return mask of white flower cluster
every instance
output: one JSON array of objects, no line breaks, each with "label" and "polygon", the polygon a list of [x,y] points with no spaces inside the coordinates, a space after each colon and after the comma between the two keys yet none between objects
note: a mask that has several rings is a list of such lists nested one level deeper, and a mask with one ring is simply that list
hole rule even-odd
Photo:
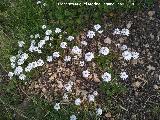
[{"label": "white flower cluster", "polygon": [[38,59],[40,60],[29,63],[27,67],[25,68],[25,72],[29,72],[33,69],[40,66],[43,66],[44,62],[42,59]]},{"label": "white flower cluster", "polygon": [[139,53],[135,52],[131,52],[127,50],[123,52],[122,55],[123,56],[125,60],[131,60],[131,58],[136,59],[138,59],[139,55]]},{"label": "white flower cluster", "polygon": [[130,33],[128,29],[124,28],[120,31],[120,29],[118,28],[116,28],[113,33],[113,35],[117,34],[120,35],[124,35],[129,36]]}]

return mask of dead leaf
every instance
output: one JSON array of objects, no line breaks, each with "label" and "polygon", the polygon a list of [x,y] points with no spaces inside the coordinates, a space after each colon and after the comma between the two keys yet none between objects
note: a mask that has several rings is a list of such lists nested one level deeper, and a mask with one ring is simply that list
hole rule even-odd
[{"label": "dead leaf", "polygon": [[93,73],[93,80],[96,82],[100,82],[100,79],[99,79],[97,74],[95,73]]}]

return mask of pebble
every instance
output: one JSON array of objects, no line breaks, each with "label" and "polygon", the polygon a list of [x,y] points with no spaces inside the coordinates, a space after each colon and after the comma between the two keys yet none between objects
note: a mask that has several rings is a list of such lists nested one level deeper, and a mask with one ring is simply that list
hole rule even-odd
[{"label": "pebble", "polygon": [[152,17],[155,13],[155,11],[149,11],[148,13],[149,17]]},{"label": "pebble", "polygon": [[104,43],[111,44],[111,38],[108,37],[104,39]]}]

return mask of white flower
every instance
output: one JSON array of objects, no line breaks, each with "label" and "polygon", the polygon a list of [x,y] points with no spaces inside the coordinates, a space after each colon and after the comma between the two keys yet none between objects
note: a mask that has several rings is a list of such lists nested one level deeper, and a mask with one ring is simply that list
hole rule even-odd
[{"label": "white flower", "polygon": [[21,59],[25,60],[29,57],[27,53],[24,53],[20,55],[20,59]]},{"label": "white flower", "polygon": [[42,25],[42,29],[45,29],[46,27],[46,25]]},{"label": "white flower", "polygon": [[102,109],[100,108],[99,107],[96,111],[97,116],[98,115],[102,115]]},{"label": "white flower", "polygon": [[40,50],[37,51],[38,53],[42,53],[42,51]]},{"label": "white flower", "polygon": [[67,40],[70,41],[74,40],[74,37],[72,36],[68,36]]},{"label": "white flower", "polygon": [[81,44],[86,46],[87,44],[87,42],[85,41],[81,41]]},{"label": "white flower", "polygon": [[133,59],[138,59],[139,55],[139,53],[137,52],[131,52]]},{"label": "white flower", "polygon": [[68,83],[69,84],[65,84],[64,87],[67,92],[72,91],[71,87],[72,89],[72,85]]},{"label": "white flower", "polygon": [[33,69],[31,68],[37,67],[37,63],[36,62],[36,66],[34,66],[35,64],[32,63],[34,62],[30,63],[29,63],[27,67],[25,68],[25,72],[29,72]]},{"label": "white flower", "polygon": [[93,38],[95,36],[95,32],[94,31],[90,31],[90,29],[87,34],[88,39],[89,38]]},{"label": "white flower", "polygon": [[15,68],[16,64],[15,63],[11,63],[11,68]]},{"label": "white flower", "polygon": [[97,90],[96,92],[95,90],[93,93],[94,96],[97,96],[98,94]]},{"label": "white flower", "polygon": [[86,78],[89,77],[90,73],[88,70],[86,70],[82,72],[82,76]]},{"label": "white flower", "polygon": [[122,55],[123,56],[125,60],[130,60],[132,57],[132,53],[127,50],[123,52]]},{"label": "white flower", "polygon": [[43,47],[45,44],[45,40],[40,40],[40,42],[38,44],[38,48],[43,48]]},{"label": "white flower", "polygon": [[130,34],[128,29],[123,28],[121,31],[121,34],[124,35],[129,36],[129,34]]},{"label": "white flower", "polygon": [[127,50],[129,48],[125,45],[122,45],[121,48],[122,51]]},{"label": "white flower", "polygon": [[81,99],[79,98],[78,97],[75,101],[75,105],[80,105],[81,103]]},{"label": "white flower", "polygon": [[101,30],[97,32],[100,34],[103,33],[103,30]]},{"label": "white flower", "polygon": [[10,62],[15,62],[16,60],[16,56],[12,56],[11,58],[10,56]]},{"label": "white flower", "polygon": [[78,46],[74,46],[71,51],[74,55],[75,54],[80,55],[82,51],[83,50],[78,47]]},{"label": "white flower", "polygon": [[114,31],[113,35],[117,34],[121,34],[121,32],[117,27]]},{"label": "white flower", "polygon": [[82,68],[84,65],[84,61],[80,61],[80,63],[79,63]]},{"label": "white flower", "polygon": [[60,57],[59,52],[54,52],[53,54],[53,58],[56,58]]},{"label": "white flower", "polygon": [[124,80],[128,78],[128,74],[127,76],[126,72],[121,72],[120,74],[120,78],[122,78]]},{"label": "white flower", "polygon": [[41,4],[41,1],[37,1],[37,4]]},{"label": "white flower", "polygon": [[22,74],[20,74],[19,77],[20,80],[25,80],[26,79],[26,75]]},{"label": "white flower", "polygon": [[89,52],[85,54],[85,59],[86,61],[90,61],[94,58],[94,54],[91,52]]},{"label": "white flower", "polygon": [[67,43],[65,42],[61,42],[60,47],[62,48],[66,48],[67,47]]},{"label": "white flower", "polygon": [[40,38],[40,35],[39,34],[35,34],[35,38]]},{"label": "white flower", "polygon": [[23,72],[23,68],[20,66],[19,66],[15,68],[14,73],[16,75],[18,75]]},{"label": "white flower", "polygon": [[75,115],[71,115],[70,118],[70,120],[77,120],[77,117]]},{"label": "white flower", "polygon": [[45,36],[44,39],[46,41],[50,40],[50,36]]},{"label": "white flower", "polygon": [[39,48],[38,47],[34,47],[34,51],[38,52]]},{"label": "white flower", "polygon": [[25,68],[25,72],[30,72],[32,68],[28,66]]},{"label": "white flower", "polygon": [[32,52],[34,51],[35,47],[32,43],[29,48],[29,51]]},{"label": "white flower", "polygon": [[44,3],[43,2],[43,6],[46,6],[48,4]]},{"label": "white flower", "polygon": [[67,100],[68,99],[68,95],[66,93],[63,95],[63,99]]},{"label": "white flower", "polygon": [[39,59],[37,62],[37,66],[43,66],[44,62],[42,59]]},{"label": "white flower", "polygon": [[56,103],[54,107],[54,109],[58,111],[60,108],[60,103]]},{"label": "white flower", "polygon": [[22,65],[24,62],[24,60],[23,59],[19,59],[17,62],[18,65]]},{"label": "white flower", "polygon": [[109,53],[109,49],[106,47],[101,47],[99,53],[104,55],[108,55]]},{"label": "white flower", "polygon": [[47,35],[47,36],[52,34],[52,30],[46,30],[45,34]]},{"label": "white flower", "polygon": [[52,62],[52,56],[47,56],[47,60],[48,62]]},{"label": "white flower", "polygon": [[95,98],[95,96],[93,95],[88,95],[89,102],[94,102]]},{"label": "white flower", "polygon": [[95,26],[94,24],[94,29],[97,31],[102,27],[98,24],[96,24]]},{"label": "white flower", "polygon": [[60,28],[56,28],[55,31],[55,33],[60,33],[61,31],[61,29]]},{"label": "white flower", "polygon": [[107,82],[110,81],[111,81],[111,74],[110,74],[107,72],[105,72],[102,76],[103,81]]},{"label": "white flower", "polygon": [[62,39],[62,35],[57,36],[61,39]]},{"label": "white flower", "polygon": [[23,42],[25,41],[18,41],[18,43],[19,47],[23,47],[25,43]]},{"label": "white flower", "polygon": [[35,37],[32,35],[30,35],[31,40],[33,38]]},{"label": "white flower", "polygon": [[65,56],[64,61],[66,62],[71,61],[71,57],[69,56]]},{"label": "white flower", "polygon": [[10,80],[13,76],[15,74],[13,72],[9,72],[8,75],[9,78],[10,76]]},{"label": "white flower", "polygon": [[32,64],[32,68],[34,68],[38,67],[36,60],[35,62],[30,63]]}]

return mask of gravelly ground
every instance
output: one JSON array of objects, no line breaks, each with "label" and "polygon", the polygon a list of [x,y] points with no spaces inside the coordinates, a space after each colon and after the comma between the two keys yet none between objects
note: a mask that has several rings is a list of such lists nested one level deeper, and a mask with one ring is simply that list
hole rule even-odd
[{"label": "gravelly ground", "polygon": [[160,110],[157,110],[155,114],[150,110],[153,109],[160,108],[160,53],[160,22],[159,15],[153,11],[139,11],[141,12],[129,14],[127,13],[122,14],[117,20],[115,25],[113,25],[118,27],[116,28],[122,28],[127,25],[131,28],[129,28],[131,34],[130,35],[127,39],[123,40],[118,38],[113,38],[116,42],[127,45],[127,46],[133,50],[135,50],[140,53],[140,59],[138,60],[131,60],[131,62],[125,62],[125,63],[121,60],[115,62],[115,68],[119,68],[118,71],[124,68],[129,74],[129,78],[127,81],[123,81],[124,85],[125,85],[129,88],[129,92],[124,96],[121,98],[123,102],[123,107],[126,109],[120,114],[119,118],[127,120],[133,119],[134,120],[156,120],[160,119]]}]

